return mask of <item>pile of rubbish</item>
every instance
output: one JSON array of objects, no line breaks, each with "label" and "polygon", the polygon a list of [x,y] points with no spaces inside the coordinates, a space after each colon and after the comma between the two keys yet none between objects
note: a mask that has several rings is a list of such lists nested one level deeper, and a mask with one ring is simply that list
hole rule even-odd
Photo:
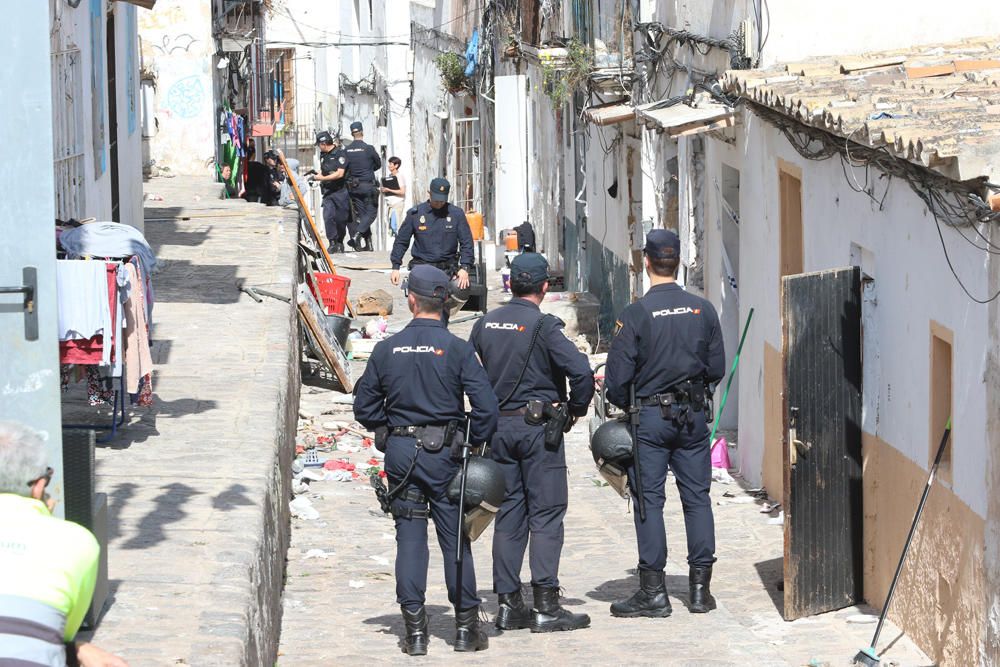
[{"label": "pile of rubbish", "polygon": [[305,520],[317,520],[320,514],[313,506],[308,495],[314,491],[312,484],[328,482],[358,482],[368,486],[370,476],[385,477],[383,454],[374,448],[372,435],[356,422],[328,419],[321,415],[309,418],[300,418],[296,442],[295,458],[292,464],[292,490],[294,498],[289,505],[293,516]]}]

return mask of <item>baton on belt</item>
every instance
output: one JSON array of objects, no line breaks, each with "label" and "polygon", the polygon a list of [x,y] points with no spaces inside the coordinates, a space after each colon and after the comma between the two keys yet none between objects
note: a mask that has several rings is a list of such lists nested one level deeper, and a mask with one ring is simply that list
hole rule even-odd
[{"label": "baton on belt", "polygon": [[633,468],[634,486],[640,520],[645,522],[645,504],[641,476],[641,469],[640,465],[638,431],[640,406],[637,404],[634,382],[629,387],[630,400],[629,417],[630,432],[633,443]]}]

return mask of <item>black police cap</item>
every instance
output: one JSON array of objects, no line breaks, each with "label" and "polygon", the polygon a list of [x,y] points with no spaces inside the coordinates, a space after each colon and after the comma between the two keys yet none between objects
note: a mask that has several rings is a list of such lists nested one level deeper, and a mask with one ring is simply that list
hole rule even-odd
[{"label": "black police cap", "polygon": [[445,272],[433,266],[425,264],[415,265],[410,272],[407,281],[407,290],[424,297],[437,298],[443,301],[448,297],[450,281]]},{"label": "black police cap", "polygon": [[653,229],[646,236],[646,240],[643,252],[650,257],[657,259],[672,259],[680,257],[680,241],[678,236],[674,232],[664,229]]},{"label": "black police cap", "polygon": [[516,278],[534,285],[541,283],[549,279],[548,268],[548,264],[546,258],[540,254],[532,252],[524,252],[513,259],[511,263],[511,275],[512,279]]}]

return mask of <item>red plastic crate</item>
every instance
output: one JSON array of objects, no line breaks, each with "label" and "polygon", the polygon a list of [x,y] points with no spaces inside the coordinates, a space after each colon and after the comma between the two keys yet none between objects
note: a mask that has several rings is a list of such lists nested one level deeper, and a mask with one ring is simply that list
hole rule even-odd
[{"label": "red plastic crate", "polygon": [[[306,276],[310,289],[320,302],[327,314],[343,314],[346,307],[347,294],[351,283],[350,278],[329,273],[318,272]],[[315,277],[315,285],[311,277]]]}]

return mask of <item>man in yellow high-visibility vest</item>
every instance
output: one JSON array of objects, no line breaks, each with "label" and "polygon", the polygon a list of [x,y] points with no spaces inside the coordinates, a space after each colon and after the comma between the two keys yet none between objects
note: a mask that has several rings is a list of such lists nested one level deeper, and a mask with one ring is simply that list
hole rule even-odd
[{"label": "man in yellow high-visibility vest", "polygon": [[75,643],[75,637],[91,601],[96,580],[100,548],[92,533],[79,525],[52,517],[52,502],[44,491],[53,471],[47,465],[44,443],[40,434],[20,424],[0,421],[0,532],[0,663],[63,666],[67,664],[67,651],[82,666],[128,667],[124,661],[88,643]]}]

